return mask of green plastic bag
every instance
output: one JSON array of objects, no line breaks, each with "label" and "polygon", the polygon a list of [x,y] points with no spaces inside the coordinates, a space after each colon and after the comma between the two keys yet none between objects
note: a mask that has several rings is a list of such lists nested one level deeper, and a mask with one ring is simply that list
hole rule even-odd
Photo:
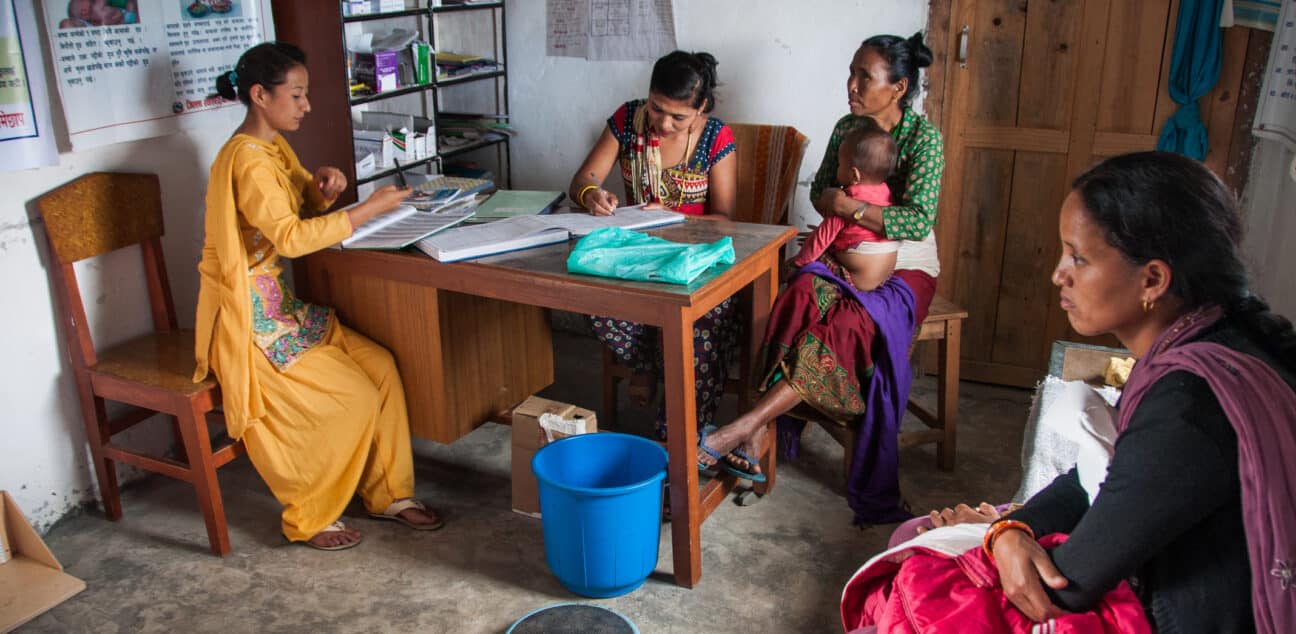
[{"label": "green plastic bag", "polygon": [[594,231],[576,243],[567,261],[568,272],[630,280],[687,284],[715,264],[731,264],[736,261],[731,238],[727,236],[709,244],[679,243],[617,227],[606,227]]}]

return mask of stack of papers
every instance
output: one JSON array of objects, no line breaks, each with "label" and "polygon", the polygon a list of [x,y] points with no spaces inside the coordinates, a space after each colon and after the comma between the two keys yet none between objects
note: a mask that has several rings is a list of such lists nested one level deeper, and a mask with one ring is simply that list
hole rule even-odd
[{"label": "stack of papers", "polygon": [[450,262],[563,242],[573,236],[580,237],[604,227],[621,227],[627,229],[642,229],[683,222],[686,216],[669,210],[646,210],[640,205],[616,209],[613,215],[598,216],[582,213],[513,216],[484,224],[458,227],[418,240],[415,246],[438,261]]}]

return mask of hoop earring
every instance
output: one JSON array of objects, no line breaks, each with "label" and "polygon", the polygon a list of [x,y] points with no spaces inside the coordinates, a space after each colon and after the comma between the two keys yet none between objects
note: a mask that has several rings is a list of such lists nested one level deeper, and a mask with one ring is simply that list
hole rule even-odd
[{"label": "hoop earring", "polygon": [[1155,301],[1143,300],[1142,303],[1142,308],[1144,313],[1150,313],[1154,309],[1155,305]]}]

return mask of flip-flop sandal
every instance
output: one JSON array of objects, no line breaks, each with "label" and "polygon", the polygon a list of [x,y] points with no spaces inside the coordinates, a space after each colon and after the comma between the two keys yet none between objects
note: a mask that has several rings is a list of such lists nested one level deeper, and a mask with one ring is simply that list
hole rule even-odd
[{"label": "flip-flop sandal", "polygon": [[411,498],[394,501],[381,513],[368,513],[372,518],[396,521],[414,530],[427,531],[432,531],[440,529],[445,525],[438,515],[436,523],[427,524],[413,522],[399,515],[407,509],[417,509],[426,513],[428,509],[421,501]]},{"label": "flip-flop sandal", "polygon": [[[347,543],[343,543],[331,546],[324,546],[313,543],[310,541],[302,541],[296,542],[311,548],[324,551],[336,551],[350,549],[360,544],[364,536],[358,536],[355,541]],[[346,526],[340,520],[333,522],[317,533],[317,535],[325,533],[338,532],[342,532],[346,530]]]},{"label": "flip-flop sandal", "polygon": [[741,447],[736,447],[720,460],[720,464],[722,469],[736,476],[756,482],[763,482],[767,481],[766,475],[762,473],[751,471],[746,471],[734,464],[731,458],[735,458],[745,461],[749,466],[759,464],[759,461],[751,457],[744,452]]},{"label": "flip-flop sandal", "polygon": [[715,426],[706,426],[699,432],[698,439],[698,447],[706,453],[714,458],[716,462],[710,465],[700,461],[696,462],[699,472],[705,472],[710,470],[722,468],[725,463],[724,456],[717,451],[712,449],[705,444],[706,437],[717,429]]}]

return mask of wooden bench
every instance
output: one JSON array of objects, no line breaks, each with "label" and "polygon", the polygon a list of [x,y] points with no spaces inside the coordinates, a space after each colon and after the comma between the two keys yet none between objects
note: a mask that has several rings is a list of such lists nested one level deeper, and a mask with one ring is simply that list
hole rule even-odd
[{"label": "wooden bench", "polygon": [[[937,406],[934,412],[919,404],[911,397],[906,405],[908,409],[930,429],[899,433],[899,448],[905,448],[933,442],[937,444],[937,464],[941,470],[952,471],[955,465],[956,427],[958,404],[959,367],[962,322],[968,315],[967,311],[942,297],[936,295],[931,304],[928,314],[914,338],[914,346],[923,341],[938,341],[937,379],[938,383]],[[858,430],[828,420],[816,420],[844,449],[844,470],[848,475]]]}]

